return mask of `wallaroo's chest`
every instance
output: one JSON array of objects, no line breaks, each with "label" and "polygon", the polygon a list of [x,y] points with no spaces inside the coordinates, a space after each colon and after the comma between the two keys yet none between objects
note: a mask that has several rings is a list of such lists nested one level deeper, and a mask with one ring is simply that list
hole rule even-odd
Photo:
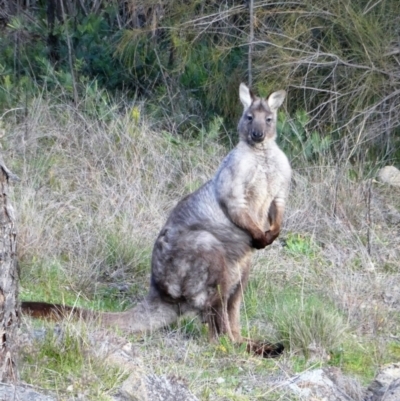
[{"label": "wallaroo's chest", "polygon": [[290,165],[285,155],[274,143],[269,148],[256,151],[252,149],[245,149],[242,153],[242,158],[240,162],[241,166],[247,179],[247,185],[254,186],[262,185],[272,189],[273,186],[281,186],[283,182],[287,180],[286,173],[288,171],[290,175]]},{"label": "wallaroo's chest", "polygon": [[289,163],[285,155],[273,141],[268,147],[264,146],[260,149],[255,149],[249,146],[245,143],[239,143],[237,147],[228,155],[221,165],[214,179],[214,187],[216,191],[218,200],[224,204],[230,203],[232,207],[240,207],[240,205],[249,204],[254,206],[269,200],[270,201],[280,193],[285,194],[290,179],[291,171]]},{"label": "wallaroo's chest", "polygon": [[264,203],[275,197],[282,185],[283,180],[279,170],[275,165],[262,163],[256,163],[248,174],[248,179],[244,184],[245,197],[248,203],[256,207],[256,205],[263,207]]}]

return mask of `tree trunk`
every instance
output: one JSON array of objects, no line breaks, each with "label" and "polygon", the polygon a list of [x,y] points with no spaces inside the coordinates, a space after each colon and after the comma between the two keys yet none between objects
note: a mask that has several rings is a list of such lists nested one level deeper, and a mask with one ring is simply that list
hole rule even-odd
[{"label": "tree trunk", "polygon": [[16,330],[18,326],[19,320],[18,289],[18,277],[16,257],[16,234],[14,212],[9,200],[8,193],[8,186],[9,180],[14,180],[18,178],[8,170],[0,155],[0,382],[9,382],[17,380],[17,372],[15,368],[16,348]]}]

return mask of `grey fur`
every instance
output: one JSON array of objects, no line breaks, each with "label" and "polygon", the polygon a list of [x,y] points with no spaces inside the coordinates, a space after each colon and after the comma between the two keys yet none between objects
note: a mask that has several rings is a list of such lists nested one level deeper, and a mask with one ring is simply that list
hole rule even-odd
[{"label": "grey fur", "polygon": [[285,98],[285,91],[275,92],[266,99],[255,97],[245,84],[241,84],[239,92],[244,111],[238,125],[240,140],[237,146],[225,157],[214,177],[196,191],[182,199],[173,210],[155,242],[152,257],[152,267],[150,291],[145,301],[134,308],[122,313],[107,313],[102,316],[104,324],[117,326],[128,332],[152,330],[174,322],[180,316],[189,312],[200,314],[209,325],[210,340],[224,333],[234,341],[241,341],[240,324],[240,304],[249,273],[253,249],[261,249],[272,243],[279,233],[291,178],[291,169],[287,158],[275,142],[277,110]]}]

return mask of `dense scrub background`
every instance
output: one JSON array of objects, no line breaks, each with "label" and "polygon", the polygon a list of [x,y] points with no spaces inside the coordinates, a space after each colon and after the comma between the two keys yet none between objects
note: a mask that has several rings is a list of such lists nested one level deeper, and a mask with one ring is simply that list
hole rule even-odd
[{"label": "dense scrub background", "polygon": [[[284,130],[288,148],[296,158],[315,159],[326,151],[342,162],[368,162],[370,168],[384,161],[399,162],[399,102],[400,97],[399,46],[400,26],[396,0],[273,1],[254,0],[251,19],[248,1],[168,1],[52,0],[4,0],[0,18],[2,24],[0,48],[0,110],[17,109],[12,113],[19,119],[29,112],[30,99],[39,92],[56,91],[85,109],[85,93],[102,91],[104,103],[111,97],[128,100],[141,99],[146,101],[146,108],[160,126],[177,135],[196,137],[201,129],[212,121],[217,124],[221,135],[233,136],[238,108],[236,97],[238,82],[247,80],[250,70],[255,89],[263,95],[281,87],[288,90],[287,111],[291,117]],[[250,33],[252,37],[251,64],[248,60]]]},{"label": "dense scrub background", "polygon": [[[279,116],[278,139],[295,169],[282,235],[268,250],[257,252],[243,307],[244,335],[284,341],[286,353],[278,362],[262,361],[234,348],[225,338],[217,345],[208,344],[204,327],[190,319],[165,332],[135,340],[150,372],[182,376],[201,400],[295,399],[271,388],[270,376],[288,376],[316,364],[337,366],[366,384],[380,364],[399,359],[400,301],[400,190],[375,182],[375,173],[381,165],[400,165],[399,129],[400,77],[398,0],[352,0],[254,1],[252,20],[247,1],[123,1],[0,0],[0,146],[6,163],[22,180],[14,186],[14,203],[17,214],[22,298],[117,310],[124,309],[147,293],[151,249],[158,232],[176,202],[211,177],[223,157],[236,142],[236,126],[241,109],[238,94],[239,82],[251,79],[256,93],[263,95],[284,87],[289,95]],[[60,399],[71,399],[70,387],[86,392],[87,399],[107,399],[121,378],[101,360],[86,360],[89,341],[85,332],[68,328],[63,339],[50,337],[23,356],[23,378],[33,384],[58,391]],[[249,64],[249,41],[251,30],[255,32]]]}]

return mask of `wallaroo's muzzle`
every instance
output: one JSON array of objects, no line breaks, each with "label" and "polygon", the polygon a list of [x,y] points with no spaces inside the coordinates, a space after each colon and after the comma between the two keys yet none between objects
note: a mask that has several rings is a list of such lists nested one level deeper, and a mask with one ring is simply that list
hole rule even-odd
[{"label": "wallaroo's muzzle", "polygon": [[263,141],[265,135],[264,134],[262,131],[258,131],[254,130],[251,133],[251,139],[256,142],[260,142]]}]

